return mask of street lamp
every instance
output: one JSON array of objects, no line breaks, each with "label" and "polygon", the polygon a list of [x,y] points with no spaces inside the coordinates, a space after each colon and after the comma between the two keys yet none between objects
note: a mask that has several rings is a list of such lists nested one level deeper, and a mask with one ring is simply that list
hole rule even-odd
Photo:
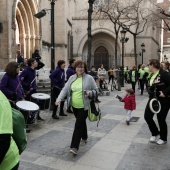
[{"label": "street lamp", "polygon": [[143,42],[141,45],[142,54],[141,52],[142,56],[142,65],[143,63],[143,52],[145,52],[145,44]]},{"label": "street lamp", "polygon": [[88,35],[88,53],[87,64],[88,68],[90,68],[91,58],[91,47],[92,43],[91,28],[92,19],[91,16],[92,18],[93,8],[93,4],[95,0],[89,0],[88,3],[89,3],[88,16],[88,29],[87,27]]},{"label": "street lamp", "polygon": [[[126,29],[125,31],[124,29],[120,31],[121,35],[122,49],[122,63],[121,76],[121,87],[124,87],[124,45],[126,38],[125,39],[126,35]],[[128,41],[127,39],[126,43]]]},{"label": "street lamp", "polygon": [[[55,65],[55,38],[54,40],[55,35],[54,26],[55,22],[54,17],[54,9],[55,1],[58,1],[56,0],[47,0],[51,2],[51,9],[44,9],[42,10],[38,13],[34,15],[35,17],[39,19],[45,16],[46,15],[46,11],[49,10],[51,10],[51,68],[50,72],[52,73],[53,69],[54,71]],[[52,106],[54,102],[54,97],[52,89],[53,86],[51,81],[51,108],[52,110]]]}]

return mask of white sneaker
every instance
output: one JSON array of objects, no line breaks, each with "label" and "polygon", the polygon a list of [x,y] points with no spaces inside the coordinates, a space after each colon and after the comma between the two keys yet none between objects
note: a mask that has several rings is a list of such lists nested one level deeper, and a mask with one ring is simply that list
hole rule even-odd
[{"label": "white sneaker", "polygon": [[155,143],[153,142],[157,142],[158,141],[160,136],[158,135],[156,136],[152,136],[149,141]]},{"label": "white sneaker", "polygon": [[163,141],[162,139],[159,139],[157,142],[158,145],[162,145],[167,143],[167,141]]}]

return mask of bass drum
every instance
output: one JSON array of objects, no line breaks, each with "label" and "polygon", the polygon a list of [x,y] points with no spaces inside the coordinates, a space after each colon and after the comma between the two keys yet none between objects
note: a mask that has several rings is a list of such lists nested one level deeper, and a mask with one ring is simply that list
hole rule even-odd
[{"label": "bass drum", "polygon": [[159,101],[155,98],[151,99],[151,100],[149,104],[150,109],[154,114],[158,114],[159,113],[161,109],[161,105]]}]

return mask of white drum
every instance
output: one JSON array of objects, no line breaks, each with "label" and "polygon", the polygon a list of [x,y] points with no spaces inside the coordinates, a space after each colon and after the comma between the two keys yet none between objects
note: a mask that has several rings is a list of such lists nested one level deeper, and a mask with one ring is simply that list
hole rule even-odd
[{"label": "white drum", "polygon": [[18,101],[16,104],[17,107],[21,110],[30,112],[31,111],[38,111],[39,110],[39,106],[36,104],[32,102],[28,101]]},{"label": "white drum", "polygon": [[49,109],[50,99],[50,95],[43,93],[35,93],[31,95],[31,101],[35,103],[39,106],[40,110],[42,110]]},{"label": "white drum", "polygon": [[37,117],[39,110],[39,106],[36,104],[32,102],[28,101],[18,101],[16,104],[16,106],[23,114],[25,118],[27,124],[29,119],[34,120],[34,123],[38,122],[37,121]]}]

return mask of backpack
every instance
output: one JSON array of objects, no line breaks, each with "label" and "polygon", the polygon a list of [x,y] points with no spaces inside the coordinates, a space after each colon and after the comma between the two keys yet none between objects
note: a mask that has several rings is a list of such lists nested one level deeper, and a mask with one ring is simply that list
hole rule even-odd
[{"label": "backpack", "polygon": [[13,132],[12,136],[14,140],[15,141],[18,148],[19,150],[20,155],[25,149],[27,145],[26,127],[25,120],[23,114],[19,111],[13,108],[12,107],[12,111],[13,125]]}]

